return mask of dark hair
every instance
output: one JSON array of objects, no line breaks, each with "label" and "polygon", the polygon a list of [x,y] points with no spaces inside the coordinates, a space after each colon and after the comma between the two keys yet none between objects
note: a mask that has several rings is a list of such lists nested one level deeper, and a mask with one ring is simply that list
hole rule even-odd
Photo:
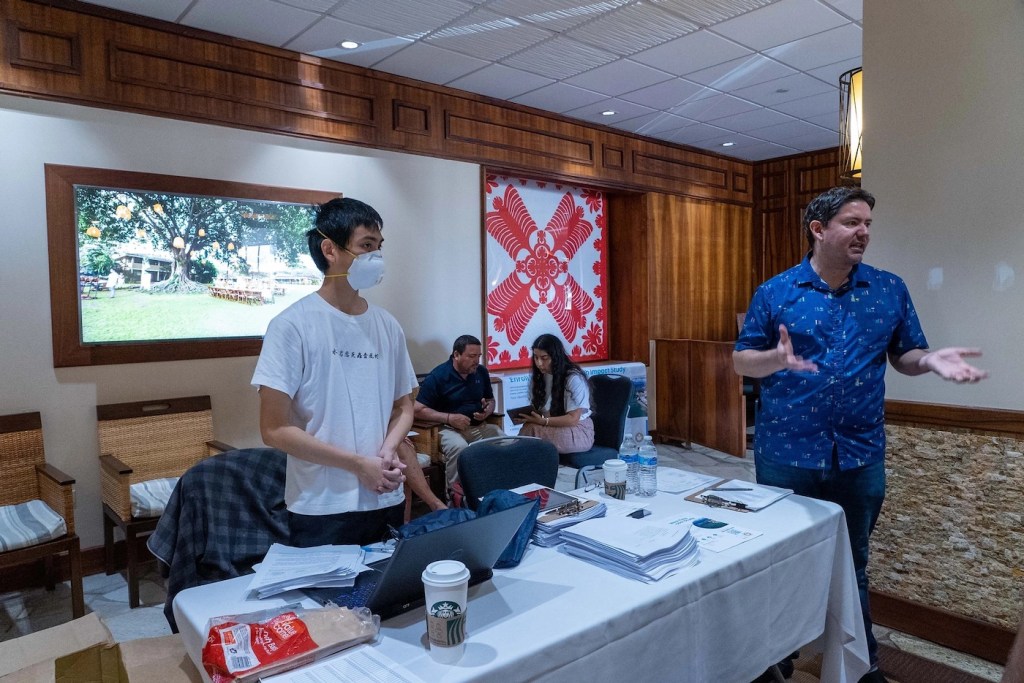
[{"label": "dark hair", "polygon": [[[586,380],[586,376],[581,367],[571,360],[566,353],[561,340],[552,334],[542,334],[533,343],[531,349],[540,350],[548,354],[551,359],[551,376],[552,374],[550,416],[556,417],[566,414],[565,401],[566,388],[570,374],[577,373]],[[546,398],[544,376],[533,362],[530,382],[532,407],[539,412],[543,407]]]},{"label": "dark hair", "polygon": [[875,203],[875,197],[867,191],[855,186],[841,186],[832,188],[820,194],[809,203],[805,210],[803,221],[803,226],[809,246],[812,250],[815,242],[813,234],[810,229],[810,222],[818,221],[827,226],[828,222],[838,214],[844,205],[853,201],[864,201],[873,210]]},{"label": "dark hair", "polygon": [[321,248],[322,241],[329,238],[340,247],[346,248],[353,233],[360,226],[382,230],[383,222],[377,211],[367,204],[358,200],[339,197],[314,207],[314,228],[306,233],[310,255],[319,270],[325,274],[329,266]]},{"label": "dark hair", "polygon": [[461,335],[453,342],[453,354],[456,353],[463,354],[467,346],[473,345],[482,346],[480,340],[471,335]]}]

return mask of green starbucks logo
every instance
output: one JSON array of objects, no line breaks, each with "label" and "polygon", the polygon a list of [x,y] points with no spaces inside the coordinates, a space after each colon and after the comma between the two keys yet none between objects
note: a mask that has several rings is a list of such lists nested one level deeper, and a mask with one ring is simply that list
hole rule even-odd
[{"label": "green starbucks logo", "polygon": [[458,603],[447,600],[435,603],[430,609],[430,614],[434,617],[444,619],[452,619],[462,614],[462,609]]}]

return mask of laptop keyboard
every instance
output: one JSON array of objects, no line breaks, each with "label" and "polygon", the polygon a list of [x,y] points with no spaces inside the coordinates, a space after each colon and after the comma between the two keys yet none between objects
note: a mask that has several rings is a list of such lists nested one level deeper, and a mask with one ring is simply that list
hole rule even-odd
[{"label": "laptop keyboard", "polygon": [[358,575],[355,584],[352,588],[341,589],[339,592],[332,600],[337,606],[342,607],[356,608],[366,606],[377,584],[377,580],[380,575],[377,571],[365,571]]}]

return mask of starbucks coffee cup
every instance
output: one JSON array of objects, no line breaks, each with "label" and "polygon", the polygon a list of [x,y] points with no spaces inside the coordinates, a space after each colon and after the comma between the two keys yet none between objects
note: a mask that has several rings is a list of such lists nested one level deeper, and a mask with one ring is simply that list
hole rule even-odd
[{"label": "starbucks coffee cup", "polygon": [[604,486],[606,495],[620,500],[624,500],[626,495],[626,485],[627,463],[620,459],[610,459],[605,461],[603,465],[604,477]]},{"label": "starbucks coffee cup", "polygon": [[429,564],[422,573],[422,580],[424,585],[427,631],[431,656],[435,661],[452,664],[457,662],[462,656],[465,649],[468,584],[470,573],[463,563],[455,560],[443,560]]}]

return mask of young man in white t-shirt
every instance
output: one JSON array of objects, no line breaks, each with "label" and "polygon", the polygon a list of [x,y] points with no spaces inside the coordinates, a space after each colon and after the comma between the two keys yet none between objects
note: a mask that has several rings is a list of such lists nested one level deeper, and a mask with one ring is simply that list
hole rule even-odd
[{"label": "young man in white t-shirt", "polygon": [[288,453],[285,500],[289,513],[290,543],[301,548],[324,544],[368,544],[386,537],[389,527],[403,523],[405,466],[398,451],[412,424],[413,416],[412,391],[417,385],[403,330],[392,315],[362,298],[358,291],[378,284],[383,276],[381,217],[371,206],[353,199],[339,198],[318,206],[314,229],[307,234],[311,256],[325,277],[320,289],[291,305],[270,322],[252,381],[260,390],[260,430],[265,443]]}]

